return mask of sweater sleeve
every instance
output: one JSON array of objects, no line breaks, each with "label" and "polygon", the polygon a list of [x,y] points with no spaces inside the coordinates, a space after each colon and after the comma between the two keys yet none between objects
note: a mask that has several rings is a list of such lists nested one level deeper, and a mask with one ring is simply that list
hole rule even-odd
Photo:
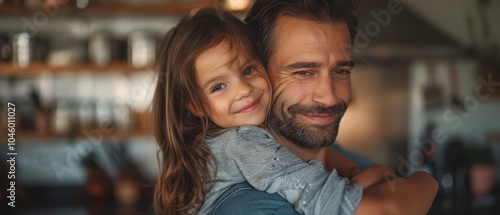
[{"label": "sweater sleeve", "polygon": [[335,170],[329,173],[325,171],[321,162],[314,160],[307,162],[303,161],[281,145],[277,143],[271,135],[265,131],[259,128],[250,126],[243,126],[237,132],[235,141],[229,141],[225,142],[224,150],[229,159],[232,159],[236,164],[243,177],[256,189],[265,191],[269,193],[277,193],[289,202],[295,205],[295,209],[299,212],[306,214],[354,214],[362,195],[362,189],[358,185],[350,183],[348,179],[340,177]]}]

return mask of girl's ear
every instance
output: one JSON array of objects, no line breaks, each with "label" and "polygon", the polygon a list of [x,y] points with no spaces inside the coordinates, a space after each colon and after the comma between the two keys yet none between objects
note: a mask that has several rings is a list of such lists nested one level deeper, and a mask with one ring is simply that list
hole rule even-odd
[{"label": "girl's ear", "polygon": [[204,117],[204,113],[191,102],[188,102],[187,105],[187,109],[194,115],[201,118],[203,115]]}]

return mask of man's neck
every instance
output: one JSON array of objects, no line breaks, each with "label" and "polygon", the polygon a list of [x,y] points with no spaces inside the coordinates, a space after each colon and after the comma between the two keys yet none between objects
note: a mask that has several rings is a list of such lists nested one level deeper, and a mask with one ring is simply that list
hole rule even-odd
[{"label": "man's neck", "polygon": [[284,146],[298,157],[304,161],[306,162],[313,159],[321,161],[326,168],[327,170],[331,171],[327,164],[327,160],[328,158],[327,153],[327,149],[330,147],[323,147],[315,149],[307,148],[306,148],[295,143],[283,136],[279,133],[274,131],[272,128],[266,127],[264,129],[271,133],[278,143]]}]

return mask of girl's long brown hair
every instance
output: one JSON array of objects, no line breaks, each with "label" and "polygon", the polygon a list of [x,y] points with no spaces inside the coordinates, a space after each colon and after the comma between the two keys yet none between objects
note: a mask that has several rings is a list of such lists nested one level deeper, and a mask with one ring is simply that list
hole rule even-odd
[{"label": "girl's long brown hair", "polygon": [[235,57],[240,52],[245,52],[260,59],[260,53],[254,32],[241,21],[227,12],[208,8],[200,10],[194,14],[186,16],[180,20],[179,24],[168,33],[164,39],[158,61],[157,69],[158,75],[157,84],[152,105],[152,117],[155,138],[159,146],[159,157],[160,169],[154,195],[154,207],[157,214],[193,214],[198,212],[204,201],[205,196],[208,191],[215,164],[212,154],[204,142],[205,135],[217,131],[216,127],[207,117],[197,117],[189,112],[186,106],[188,102],[203,113],[207,113],[205,98],[201,96],[200,89],[196,81],[195,64],[196,58],[205,51],[223,42],[228,44],[230,53]]}]

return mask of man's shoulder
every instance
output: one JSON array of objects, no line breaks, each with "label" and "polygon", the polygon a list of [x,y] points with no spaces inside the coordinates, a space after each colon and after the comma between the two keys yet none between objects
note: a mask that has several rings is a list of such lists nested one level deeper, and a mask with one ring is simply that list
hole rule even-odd
[{"label": "man's shoulder", "polygon": [[359,155],[346,150],[337,143],[334,143],[330,146],[333,148],[338,151],[351,160],[361,167],[363,168],[367,168],[368,167],[376,164],[375,162],[371,161],[371,160]]}]

